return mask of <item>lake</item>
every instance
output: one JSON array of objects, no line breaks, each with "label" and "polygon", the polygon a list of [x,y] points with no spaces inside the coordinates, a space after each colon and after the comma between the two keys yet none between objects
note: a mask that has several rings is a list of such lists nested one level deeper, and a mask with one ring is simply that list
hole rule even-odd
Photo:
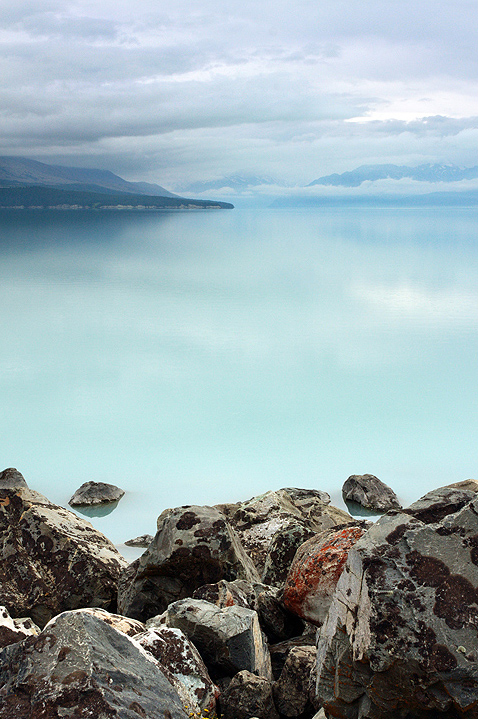
[{"label": "lake", "polygon": [[406,505],[432,488],[477,476],[478,370],[478,211],[474,209],[310,209],[306,208],[145,213],[3,212],[0,218],[0,327],[3,350],[0,360],[0,384],[3,419],[0,442],[0,467],[17,466],[31,487],[64,506],[77,487],[87,480],[112,482],[128,492],[113,513],[90,520],[117,543],[146,532],[154,534],[157,515],[168,506],[236,501],[288,485],[328,490],[339,505],[342,484],[350,474],[372,473],[394,488]]}]

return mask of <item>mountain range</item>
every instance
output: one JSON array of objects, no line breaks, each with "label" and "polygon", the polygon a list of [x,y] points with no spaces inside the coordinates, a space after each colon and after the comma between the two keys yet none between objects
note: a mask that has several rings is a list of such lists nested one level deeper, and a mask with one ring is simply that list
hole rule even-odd
[{"label": "mountain range", "polygon": [[129,182],[109,171],[89,168],[79,168],[48,164],[22,157],[1,156],[0,161],[0,207],[20,209],[32,208],[69,209],[135,209],[139,210],[160,209],[179,209],[214,208],[229,209],[233,207],[230,203],[205,200],[192,200],[172,193],[159,185],[145,182]]},{"label": "mountain range", "polygon": [[385,179],[399,180],[404,178],[408,178],[416,181],[433,183],[442,182],[453,182],[478,178],[478,166],[470,167],[461,167],[451,164],[423,164],[415,167],[401,166],[390,164],[378,164],[374,165],[363,165],[353,170],[340,174],[336,173],[320,177],[307,185],[308,188],[316,185],[345,187],[357,187],[366,181],[375,181]]}]

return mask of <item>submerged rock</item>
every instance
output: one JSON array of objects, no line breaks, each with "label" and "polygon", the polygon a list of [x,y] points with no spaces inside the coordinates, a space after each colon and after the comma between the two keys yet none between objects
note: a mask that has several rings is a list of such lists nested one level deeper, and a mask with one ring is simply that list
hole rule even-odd
[{"label": "submerged rock", "polygon": [[187,714],[175,689],[153,657],[127,636],[92,614],[80,611],[63,613],[53,619],[38,636],[7,647],[0,651],[0,719],[58,719],[62,717],[91,717],[95,719],[118,717],[125,719],[187,719]]},{"label": "submerged rock", "polygon": [[69,501],[70,506],[94,506],[116,502],[120,500],[125,495],[125,491],[114,485],[101,482],[88,481],[81,485],[76,491]]},{"label": "submerged rock", "polygon": [[115,610],[119,575],[127,562],[118,552],[112,543],[89,523],[72,512],[53,504],[39,493],[24,488],[14,489],[0,489],[0,601],[13,617],[30,616],[41,628],[58,612],[85,606],[94,606]]},{"label": "submerged rock", "polygon": [[351,475],[344,484],[342,490],[342,495],[345,502],[354,502],[367,509],[382,511],[387,511],[391,509],[400,509],[401,506],[394,491],[375,476],[368,474],[363,475]]},{"label": "submerged rock", "polygon": [[142,556],[134,562],[124,571],[120,583],[118,599],[120,612],[143,621],[164,611],[170,603],[192,595],[195,590],[204,585],[218,582],[222,579],[231,581],[237,578],[256,582],[259,578],[256,569],[245,552],[236,534],[224,516],[214,507],[187,506],[165,510],[158,519],[158,530],[156,536]]},{"label": "submerged rock", "polygon": [[328,715],[341,719],[393,719],[398,716],[478,719],[478,498],[475,491],[447,487],[431,492],[403,511],[391,511],[380,519],[350,550],[326,619],[318,635],[317,694]]}]

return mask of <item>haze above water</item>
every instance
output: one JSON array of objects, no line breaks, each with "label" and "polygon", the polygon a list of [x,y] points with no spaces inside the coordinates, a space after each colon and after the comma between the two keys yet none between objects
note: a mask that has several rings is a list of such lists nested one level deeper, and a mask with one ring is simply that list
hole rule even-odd
[{"label": "haze above water", "polygon": [[86,480],[113,482],[128,492],[113,513],[91,521],[117,543],[144,532],[154,533],[157,515],[168,506],[236,501],[288,485],[328,490],[339,505],[342,482],[352,473],[373,473],[393,487],[406,504],[437,486],[477,476],[478,372],[478,210],[426,210],[344,209],[252,210],[144,214],[44,213],[4,213],[0,221],[0,326],[3,350],[0,359],[0,386],[3,414],[0,448],[0,467],[17,466],[32,487],[64,506],[75,489]]}]

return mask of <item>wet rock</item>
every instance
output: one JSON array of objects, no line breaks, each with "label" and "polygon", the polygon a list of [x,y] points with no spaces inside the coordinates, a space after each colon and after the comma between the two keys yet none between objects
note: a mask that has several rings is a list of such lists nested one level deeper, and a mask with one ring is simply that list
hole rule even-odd
[{"label": "wet rock", "polygon": [[166,510],[158,519],[158,532],[142,556],[128,567],[121,578],[118,599],[120,613],[143,621],[164,611],[170,603],[193,594],[196,589],[206,584],[216,583],[223,579],[230,581],[238,579],[258,582],[258,576],[254,566],[244,550],[236,534],[224,516],[218,510],[211,507],[189,506]]},{"label": "wet rock", "polygon": [[307,521],[300,521],[297,519],[291,521],[274,534],[266,554],[262,579],[265,584],[271,585],[277,587],[281,587],[285,582],[296,552],[302,544],[316,534]]},{"label": "wet rock", "polygon": [[221,699],[222,719],[249,719],[253,717],[257,719],[280,719],[274,704],[271,682],[261,677],[256,676],[248,671],[244,670],[237,673],[233,678]]},{"label": "wet rock", "polygon": [[283,592],[283,603],[286,608],[308,622],[320,626],[326,617],[336,585],[344,567],[349,550],[353,545],[364,533],[368,525],[358,523],[329,530],[316,535],[304,543],[297,552],[286,580]]},{"label": "wet rock", "polygon": [[227,517],[239,536],[241,542],[261,575],[264,571],[267,554],[274,536],[294,521],[317,532],[351,520],[350,515],[343,511],[330,505],[330,498],[328,494],[318,490],[291,488],[287,488],[276,491],[272,491],[235,505],[217,505]]},{"label": "wet rock", "polygon": [[147,534],[125,541],[124,543],[126,546],[142,548],[147,548],[152,541],[154,536]]},{"label": "wet rock", "polygon": [[28,489],[28,486],[23,476],[17,469],[13,468],[8,468],[0,472],[0,489],[23,488]]},{"label": "wet rock", "polygon": [[397,716],[430,717],[477,719],[478,673],[478,498],[476,492],[457,488],[443,488],[432,492],[402,511],[392,511],[381,518],[350,550],[326,619],[319,632],[317,668],[317,694],[327,713],[339,719],[392,719]]},{"label": "wet rock", "polygon": [[0,648],[16,643],[21,641],[29,636],[36,636],[41,631],[32,621],[30,618],[22,618],[12,619],[5,607],[0,606]]},{"label": "wet rock", "polygon": [[289,653],[280,677],[273,687],[274,702],[281,716],[302,719],[311,719],[317,710],[313,703],[315,696],[315,681],[316,675],[315,670],[317,650],[315,646],[305,646],[303,647],[293,647]]},{"label": "wet rock", "polygon": [[62,717],[91,717],[96,719],[114,717],[125,719],[184,719],[188,716],[176,691],[152,656],[131,639],[100,619],[87,612],[65,612],[52,620],[38,636],[7,647],[0,651],[0,719],[58,719]]},{"label": "wet rock", "polygon": [[55,615],[65,610],[86,606],[95,606],[115,611],[118,580],[121,571],[128,563],[118,552],[112,543],[89,523],[72,512],[53,504],[40,494],[24,488],[18,489],[0,489],[0,601],[13,617],[30,616],[41,628]]},{"label": "wet rock", "polygon": [[148,629],[162,623],[181,629],[195,645],[214,679],[221,676],[231,676],[244,669],[267,679],[272,679],[270,659],[267,643],[262,634],[256,611],[233,605],[222,609],[204,600],[184,599],[170,605],[163,615],[147,622]]},{"label": "wet rock", "polygon": [[87,481],[79,487],[69,501],[70,506],[93,506],[111,503],[119,501],[125,495],[125,491],[114,485],[101,482]]},{"label": "wet rock", "polygon": [[347,479],[342,488],[342,495],[345,502],[354,502],[368,509],[382,511],[386,512],[391,509],[399,509],[401,506],[394,491],[375,476],[368,474],[363,475],[352,475]]},{"label": "wet rock", "polygon": [[164,667],[185,687],[191,699],[187,705],[192,712],[199,714],[203,712],[211,714],[216,708],[216,701],[219,696],[219,689],[213,684],[206,667],[197,650],[180,629],[160,626],[155,628],[151,628],[136,636],[135,640],[146,650],[151,653],[160,664]]}]

